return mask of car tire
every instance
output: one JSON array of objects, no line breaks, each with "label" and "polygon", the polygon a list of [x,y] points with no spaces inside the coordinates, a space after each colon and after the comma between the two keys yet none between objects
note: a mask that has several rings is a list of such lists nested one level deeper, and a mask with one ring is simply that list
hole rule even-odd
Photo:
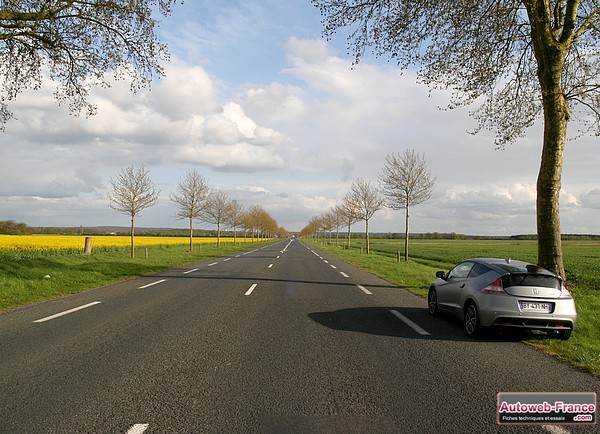
[{"label": "car tire", "polygon": [[479,313],[476,306],[474,302],[471,301],[466,304],[464,316],[464,320],[465,330],[468,336],[472,338],[475,338],[481,335],[482,328],[480,324]]},{"label": "car tire", "polygon": [[561,340],[567,340],[570,338],[572,331],[573,330],[569,329],[567,330],[559,330],[558,333],[558,338]]},{"label": "car tire", "polygon": [[438,312],[437,292],[434,288],[430,288],[428,294],[428,310],[430,315],[433,316],[437,316]]}]

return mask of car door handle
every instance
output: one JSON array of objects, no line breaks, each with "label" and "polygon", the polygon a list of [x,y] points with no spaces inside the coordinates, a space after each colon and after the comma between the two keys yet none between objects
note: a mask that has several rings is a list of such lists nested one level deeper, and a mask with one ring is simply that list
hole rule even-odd
[{"label": "car door handle", "polygon": [[460,284],[460,288],[464,288],[465,286],[464,282],[461,286]]}]

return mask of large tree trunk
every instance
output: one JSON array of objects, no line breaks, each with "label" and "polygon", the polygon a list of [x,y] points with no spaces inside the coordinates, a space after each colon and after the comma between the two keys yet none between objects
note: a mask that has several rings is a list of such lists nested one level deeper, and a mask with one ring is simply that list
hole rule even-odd
[{"label": "large tree trunk", "polygon": [[568,110],[559,86],[554,92],[544,94],[544,141],[540,169],[537,182],[537,221],[538,243],[538,264],[564,277],[565,273],[563,262],[560,221],[559,198],[561,187],[561,181],[568,117]]},{"label": "large tree trunk", "polygon": [[545,1],[532,0],[524,2],[527,8],[531,26],[533,48],[538,66],[537,73],[541,89],[544,115],[544,135],[540,169],[537,182],[537,221],[538,243],[538,264],[564,277],[565,273],[563,262],[560,222],[559,200],[567,127],[570,115],[561,84],[562,71],[568,47],[565,41],[557,41],[552,31],[552,19],[550,9]]}]

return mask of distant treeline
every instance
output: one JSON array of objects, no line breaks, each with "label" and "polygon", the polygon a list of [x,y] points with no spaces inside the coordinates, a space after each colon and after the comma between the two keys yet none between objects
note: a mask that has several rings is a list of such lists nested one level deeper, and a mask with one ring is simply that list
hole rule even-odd
[{"label": "distant treeline", "polygon": [[4,221],[0,221],[0,234],[19,235],[26,235],[34,233],[34,229],[30,227],[24,223],[18,223],[13,220],[6,220]]},{"label": "distant treeline", "polygon": [[[467,235],[458,233],[445,233],[431,232],[429,233],[420,233],[410,234],[410,239],[442,239],[446,240],[450,239],[463,240],[537,240],[537,234],[525,234],[506,236]],[[600,235],[584,234],[562,234],[562,240],[600,240]],[[405,239],[405,233],[370,233],[370,237],[376,239]],[[364,238],[364,233],[352,233],[351,238]],[[347,236],[344,234],[340,234],[340,236]]]},{"label": "distant treeline", "polygon": [[[0,234],[20,235],[39,234],[84,235],[129,235],[129,228],[117,226],[77,227],[31,227],[24,223],[16,222],[12,220],[0,221]],[[537,240],[537,234],[524,234],[508,236],[488,236],[468,235],[456,233],[447,233],[430,232],[410,234],[410,239],[446,239],[469,240],[496,240],[500,239],[509,240]],[[141,228],[136,228],[137,235],[156,236],[173,236],[184,237],[189,235],[189,229],[171,228]],[[600,235],[582,234],[563,234],[562,239],[567,240],[600,240]],[[404,233],[370,233],[371,238],[388,239],[404,239]],[[194,229],[194,236],[201,237],[217,237],[217,230]],[[352,233],[351,238],[364,238],[364,233]],[[233,231],[222,231],[221,236],[233,236]],[[238,230],[237,235],[243,237],[243,232]],[[340,233],[340,238],[346,234]]]}]

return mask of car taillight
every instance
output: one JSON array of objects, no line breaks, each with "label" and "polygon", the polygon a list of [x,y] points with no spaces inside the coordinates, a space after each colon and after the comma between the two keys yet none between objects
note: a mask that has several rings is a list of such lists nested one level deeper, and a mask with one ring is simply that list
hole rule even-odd
[{"label": "car taillight", "polygon": [[483,288],[481,290],[482,293],[497,294],[504,294],[505,292],[503,286],[502,279],[500,278]]},{"label": "car taillight", "polygon": [[560,298],[572,298],[572,297],[570,293],[562,283],[561,286],[561,291]]}]

